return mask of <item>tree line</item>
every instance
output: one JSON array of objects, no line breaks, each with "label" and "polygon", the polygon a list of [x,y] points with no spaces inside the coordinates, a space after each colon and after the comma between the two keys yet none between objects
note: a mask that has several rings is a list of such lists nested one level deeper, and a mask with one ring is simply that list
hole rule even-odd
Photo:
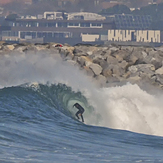
[{"label": "tree line", "polygon": [[127,6],[123,5],[116,5],[111,8],[105,9],[103,9],[103,10],[99,12],[99,14],[106,15],[123,14],[141,15],[150,15],[152,17],[152,21],[151,28],[155,30],[163,30],[163,3],[159,3],[161,4],[153,4],[143,7],[139,8],[141,9],[136,9],[132,11]]}]

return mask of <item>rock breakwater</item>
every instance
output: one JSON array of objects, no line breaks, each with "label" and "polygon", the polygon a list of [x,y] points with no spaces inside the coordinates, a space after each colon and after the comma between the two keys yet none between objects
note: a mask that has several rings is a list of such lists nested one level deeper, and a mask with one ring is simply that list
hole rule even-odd
[{"label": "rock breakwater", "polygon": [[10,54],[15,53],[22,53],[26,54],[35,53],[49,53],[53,55],[59,53],[61,57],[64,61],[77,66],[84,71],[90,77],[100,85],[105,87],[119,85],[127,82],[140,84],[141,83],[146,83],[151,84],[158,87],[163,87],[163,47],[154,48],[152,47],[145,47],[123,46],[118,46],[114,45],[102,46],[80,45],[73,46],[65,45],[62,47],[57,47],[55,43],[41,44],[29,44],[25,43],[21,44],[9,44],[2,42],[0,44],[0,55]]}]

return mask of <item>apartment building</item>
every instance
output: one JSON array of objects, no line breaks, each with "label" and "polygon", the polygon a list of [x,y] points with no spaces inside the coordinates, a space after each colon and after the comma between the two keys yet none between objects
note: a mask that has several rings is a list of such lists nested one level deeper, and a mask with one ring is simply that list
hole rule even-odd
[{"label": "apartment building", "polygon": [[4,24],[0,28],[1,40],[8,41],[20,41],[18,42],[25,41],[32,42],[35,40],[42,40],[42,42],[54,42],[58,41],[61,43],[67,43],[71,44],[81,42],[86,42],[107,41],[128,42],[132,41],[137,42],[149,42],[158,43],[162,42],[161,35],[160,31],[156,30],[150,30],[151,17],[145,16],[119,15],[115,15],[115,19],[105,19],[94,13],[73,13],[70,20],[68,14],[66,17],[62,16],[66,13],[58,12],[45,12],[42,18],[39,19],[36,17],[33,19],[30,18],[26,19],[17,18],[16,20],[5,20]]},{"label": "apartment building", "polygon": [[77,39],[81,40],[81,35],[84,34],[96,34],[96,35],[100,33],[104,30],[113,29],[115,29],[115,24],[113,21],[103,20],[87,20],[79,19],[75,20],[57,19],[48,19],[42,18],[44,19],[23,19],[9,20],[5,20],[5,23],[4,23],[6,27],[1,30],[1,40],[8,41],[18,41],[26,40],[31,41],[35,39],[41,39],[41,37],[44,41],[49,42],[54,41],[60,38],[61,41],[63,41],[62,43],[67,40],[71,41]]},{"label": "apartment building", "polygon": [[158,30],[108,30],[108,41],[127,41],[144,42],[155,42],[160,43],[161,41],[160,35],[160,31]]}]

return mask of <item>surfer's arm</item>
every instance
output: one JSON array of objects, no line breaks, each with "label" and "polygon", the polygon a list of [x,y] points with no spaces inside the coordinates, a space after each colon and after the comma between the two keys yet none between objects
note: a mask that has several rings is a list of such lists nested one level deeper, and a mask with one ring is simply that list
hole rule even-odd
[{"label": "surfer's arm", "polygon": [[76,103],[72,106],[74,107],[75,105],[75,108],[77,103]]}]

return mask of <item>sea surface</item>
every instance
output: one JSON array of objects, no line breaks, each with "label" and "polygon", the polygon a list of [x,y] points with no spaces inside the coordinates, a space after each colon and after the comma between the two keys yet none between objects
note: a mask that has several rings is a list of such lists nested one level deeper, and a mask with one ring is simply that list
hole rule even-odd
[{"label": "sea surface", "polygon": [[[136,163],[140,162],[151,163],[156,163],[163,162],[163,94],[161,90],[149,89],[128,83],[116,87],[100,88],[83,72],[76,66],[69,62],[62,61],[58,54],[47,54],[43,53],[35,54],[29,54],[14,54],[0,56],[0,163],[74,163],[78,162],[93,163],[109,162],[118,163]],[[74,114],[78,111],[73,106],[76,102],[80,103],[85,109],[84,116],[84,123],[77,120]]]}]

